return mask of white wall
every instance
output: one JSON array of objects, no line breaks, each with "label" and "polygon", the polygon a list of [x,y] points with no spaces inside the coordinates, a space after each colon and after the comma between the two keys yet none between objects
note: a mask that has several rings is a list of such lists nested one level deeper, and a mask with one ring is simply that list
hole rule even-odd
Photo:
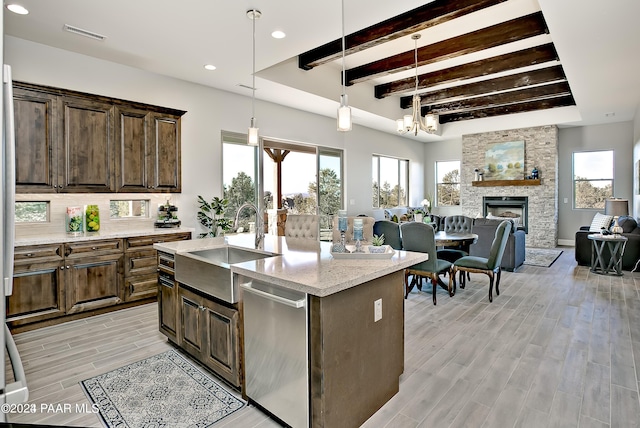
[{"label": "white wall", "polygon": [[[560,128],[559,133],[559,172],[558,176],[559,186],[559,228],[558,239],[560,244],[573,244],[575,233],[580,226],[589,225],[594,215],[598,210],[573,209],[572,202],[573,198],[572,177],[572,153],[579,151],[602,150],[615,150],[614,159],[614,197],[627,198],[630,203],[629,211],[633,213],[633,161],[633,122],[621,122],[612,124],[567,128]],[[566,197],[567,203],[563,202]]]},{"label": "white wall", "polygon": [[[208,198],[222,194],[221,130],[246,133],[251,115],[251,98],[207,87],[74,53],[11,37],[5,37],[5,62],[12,65],[15,80],[63,88],[179,109],[187,111],[182,120],[182,193],[171,198],[178,207],[184,226],[195,227],[196,197],[199,193]],[[261,135],[281,139],[345,149],[346,200],[349,214],[371,213],[371,154],[379,154],[409,159],[411,167],[410,204],[415,206],[422,200],[424,191],[424,144],[355,125],[353,131],[344,134],[337,132],[335,119],[309,113],[257,100],[256,113]]]}]

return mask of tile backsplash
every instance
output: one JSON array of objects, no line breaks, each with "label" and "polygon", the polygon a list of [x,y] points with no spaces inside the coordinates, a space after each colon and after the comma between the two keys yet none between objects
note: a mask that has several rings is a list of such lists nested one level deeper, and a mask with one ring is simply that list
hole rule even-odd
[{"label": "tile backsplash", "polygon": [[[152,230],[157,217],[158,206],[166,203],[167,198],[172,200],[172,194],[146,193],[104,193],[80,194],[70,193],[66,194],[16,194],[16,201],[40,201],[49,202],[49,221],[45,223],[16,223],[16,239],[29,238],[65,232],[65,214],[68,206],[98,205],[101,215],[100,230],[106,234],[131,230]],[[149,216],[145,218],[119,219],[112,219],[108,216],[110,200],[121,199],[149,200]]]}]

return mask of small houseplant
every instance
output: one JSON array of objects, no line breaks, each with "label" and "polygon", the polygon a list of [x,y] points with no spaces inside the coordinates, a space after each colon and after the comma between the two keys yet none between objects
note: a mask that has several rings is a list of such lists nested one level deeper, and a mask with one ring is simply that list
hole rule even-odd
[{"label": "small houseplant", "polygon": [[200,224],[209,231],[199,234],[199,238],[212,237],[217,237],[220,232],[224,233],[231,230],[233,226],[233,222],[231,219],[224,217],[229,201],[223,198],[214,197],[211,202],[207,202],[202,196],[198,195],[198,201],[200,205],[200,210],[197,214],[197,217]]},{"label": "small houseplant", "polygon": [[372,245],[369,246],[369,252],[372,253],[384,253],[386,250],[386,246],[382,244],[384,244],[384,234],[378,235],[374,234],[372,238]]}]

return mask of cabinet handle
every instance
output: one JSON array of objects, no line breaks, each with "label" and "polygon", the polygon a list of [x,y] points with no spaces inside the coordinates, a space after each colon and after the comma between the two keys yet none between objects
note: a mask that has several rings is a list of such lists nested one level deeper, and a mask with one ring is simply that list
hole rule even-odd
[{"label": "cabinet handle", "polygon": [[97,250],[97,247],[94,246],[93,248],[92,246],[92,250]]},{"label": "cabinet handle", "polygon": [[134,288],[132,284],[130,284],[129,287],[129,293],[131,296],[134,292]]},{"label": "cabinet handle", "polygon": [[26,257],[31,257],[34,255],[32,253],[28,253],[27,252]]},{"label": "cabinet handle", "polygon": [[66,269],[70,269],[70,266],[68,265],[67,264]]},{"label": "cabinet handle", "polygon": [[64,270],[66,268],[64,266],[60,266],[60,270]]},{"label": "cabinet handle", "polygon": [[204,306],[200,305],[199,308],[201,311],[205,311],[206,309]]}]

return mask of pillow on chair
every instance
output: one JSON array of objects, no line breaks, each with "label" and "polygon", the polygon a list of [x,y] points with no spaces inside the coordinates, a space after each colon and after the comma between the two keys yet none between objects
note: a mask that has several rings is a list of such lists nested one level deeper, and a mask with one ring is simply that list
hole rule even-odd
[{"label": "pillow on chair", "polygon": [[608,230],[613,220],[613,216],[609,215],[605,215],[600,213],[596,213],[589,228],[589,232],[601,232],[601,229],[604,228]]}]

